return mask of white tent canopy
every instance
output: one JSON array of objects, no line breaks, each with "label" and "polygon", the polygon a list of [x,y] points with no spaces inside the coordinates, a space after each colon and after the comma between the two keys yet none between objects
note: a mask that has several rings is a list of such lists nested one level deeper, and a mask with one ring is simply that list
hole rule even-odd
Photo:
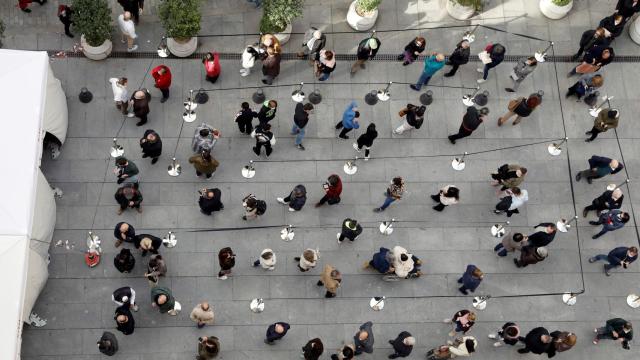
[{"label": "white tent canopy", "polygon": [[46,52],[0,50],[0,151],[3,155],[3,166],[5,171],[0,181],[1,187],[5,189],[3,201],[0,206],[0,275],[2,279],[3,295],[0,299],[0,347],[3,359],[20,359],[22,323],[30,312],[48,276],[47,265],[48,251],[55,223],[56,207],[51,189],[39,168],[44,134],[48,131],[57,137],[62,143],[65,139],[68,119],[66,99],[59,82],[53,75],[49,65],[49,59]]}]

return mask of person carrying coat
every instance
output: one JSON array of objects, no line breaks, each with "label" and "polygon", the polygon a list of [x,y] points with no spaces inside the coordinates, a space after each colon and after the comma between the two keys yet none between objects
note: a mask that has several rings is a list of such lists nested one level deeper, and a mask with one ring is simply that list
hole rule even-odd
[{"label": "person carrying coat", "polygon": [[211,215],[213,211],[220,211],[224,209],[224,206],[221,201],[221,193],[220,189],[216,188],[212,188],[210,189],[204,189],[200,190],[200,196],[198,202],[200,208],[200,212],[206,215]]},{"label": "person carrying coat", "polygon": [[114,231],[114,237],[117,239],[114,245],[116,248],[122,245],[123,242],[133,243],[136,235],[134,227],[128,223],[124,222],[120,222],[115,225]]},{"label": "person carrying coat", "polygon": [[495,207],[494,214],[500,214],[506,211],[507,217],[511,217],[515,213],[519,213],[518,208],[525,204],[528,200],[528,191],[524,189],[521,190],[519,187],[516,187],[505,190],[505,195]]},{"label": "person carrying coat", "polygon": [[320,256],[318,249],[310,249],[310,248],[303,251],[302,256],[298,257],[294,257],[294,261],[298,262],[298,267],[301,272],[306,272],[314,268],[317,264],[317,262]]},{"label": "person carrying coat", "polygon": [[424,121],[424,116],[426,109],[424,105],[419,107],[415,105],[409,103],[405,108],[399,111],[399,117],[405,117],[404,121],[395,129],[393,131],[394,134],[399,135],[406,131],[414,129],[419,129],[422,125]]},{"label": "person carrying coat", "polygon": [[140,249],[142,251],[141,255],[142,257],[146,256],[149,251],[153,254],[158,254],[159,249],[162,244],[162,240],[158,237],[148,234],[141,234],[136,236],[134,240],[134,245],[136,249]]},{"label": "person carrying coat", "polygon": [[495,347],[499,347],[505,344],[513,346],[519,342],[520,332],[518,325],[512,322],[506,322],[502,327],[497,333],[492,333],[487,336],[491,339],[499,340],[492,345]]},{"label": "person carrying coat", "polygon": [[373,254],[372,260],[365,262],[364,269],[371,267],[380,273],[385,274],[396,272],[391,262],[392,256],[389,249],[384,247],[380,247],[378,252]]},{"label": "person carrying coat", "polygon": [[357,103],[353,100],[347,107],[343,114],[342,118],[335,126],[336,130],[342,129],[338,137],[342,139],[349,139],[349,136],[345,135],[349,132],[354,129],[358,129],[360,125],[357,119],[360,117],[360,114],[357,107]]},{"label": "person carrying coat", "polygon": [[200,337],[198,343],[198,347],[197,349],[198,355],[195,360],[208,360],[216,358],[219,353],[220,349],[220,343],[218,338],[214,336],[208,336],[206,337]]},{"label": "person carrying coat", "polygon": [[364,161],[369,161],[370,149],[374,141],[378,135],[375,124],[371,122],[368,126],[365,133],[359,136],[357,140],[353,145],[353,147],[359,154],[364,147],[365,150],[364,157]]},{"label": "person carrying coat", "polygon": [[328,177],[327,181],[323,184],[323,188],[325,192],[325,194],[315,206],[316,208],[322,206],[325,202],[331,205],[338,204],[341,200],[340,196],[342,192],[342,182],[339,176],[335,174],[333,174]]},{"label": "person carrying coat", "polygon": [[473,353],[474,353],[478,345],[477,340],[472,336],[465,336],[461,338],[456,338],[453,343],[449,346],[449,350],[453,358],[454,357],[460,356],[463,357],[469,357]]},{"label": "person carrying coat", "polygon": [[463,117],[462,122],[460,126],[457,134],[453,134],[448,136],[449,141],[453,144],[455,144],[457,140],[469,136],[486,120],[489,113],[489,108],[485,107],[478,109],[474,106],[468,106],[465,114]]},{"label": "person carrying coat", "polygon": [[432,200],[438,203],[436,206],[432,207],[435,210],[440,212],[443,211],[446,206],[457,204],[459,201],[459,189],[454,185],[447,185],[440,189],[439,193],[431,196]]},{"label": "person carrying coat", "polygon": [[138,213],[142,213],[141,203],[143,199],[141,192],[135,188],[134,184],[126,184],[117,190],[114,196],[116,201],[120,206],[117,211],[117,214],[120,215],[128,208],[135,208]]},{"label": "person carrying coat", "polygon": [[257,115],[260,124],[265,124],[274,119],[277,111],[278,104],[276,100],[266,100],[262,105]]},{"label": "person carrying coat", "polygon": [[352,66],[350,72],[352,76],[360,69],[365,69],[366,67],[365,62],[375,57],[381,45],[381,41],[375,37],[371,37],[365,39],[360,42],[358,46],[356,55],[357,59]]},{"label": "person carrying coat", "polygon": [[134,92],[130,99],[129,103],[133,110],[133,115],[140,119],[136,124],[136,126],[141,126],[145,124],[148,119],[148,115],[150,111],[149,107],[150,95],[146,89],[142,89]]},{"label": "person carrying coat", "polygon": [[392,179],[392,180],[385,193],[385,200],[383,204],[379,207],[373,209],[374,212],[381,212],[383,211],[394,202],[401,199],[404,193],[405,189],[405,185],[404,181],[402,177],[396,177]]},{"label": "person carrying coat", "polygon": [[274,79],[278,76],[280,72],[281,54],[274,49],[274,47],[269,46],[271,47],[267,47],[266,57],[262,61],[262,70],[263,76],[262,83],[268,85],[272,85]]},{"label": "person carrying coat", "polygon": [[290,192],[288,196],[283,198],[279,197],[275,200],[280,203],[284,205],[288,205],[288,210],[291,212],[298,211],[302,210],[302,209],[305,204],[307,199],[306,194],[307,192],[305,186],[301,184],[295,186],[293,190]]},{"label": "person carrying coat", "polygon": [[410,355],[412,351],[415,344],[415,339],[410,333],[406,331],[402,331],[394,340],[388,340],[389,344],[393,347],[394,353],[388,356],[389,359],[394,359],[400,357],[406,357]]},{"label": "person carrying coat", "polygon": [[605,108],[600,111],[598,115],[594,120],[594,124],[591,130],[587,131],[585,134],[590,136],[590,138],[586,139],[585,142],[591,142],[597,137],[599,133],[608,131],[610,129],[616,129],[618,125],[619,119],[619,111],[616,109]]},{"label": "person carrying coat", "polygon": [[416,84],[411,84],[410,88],[416,91],[420,91],[423,85],[427,85],[434,74],[444,67],[445,63],[445,58],[444,54],[440,53],[434,53],[430,56],[425,58],[423,71],[420,76]]},{"label": "person carrying coat", "polygon": [[630,217],[629,213],[621,211],[620,209],[616,209],[600,214],[598,221],[589,221],[589,224],[594,225],[601,225],[603,226],[601,231],[595,235],[592,236],[592,239],[596,239],[608,232],[616,230],[621,228],[629,221]]},{"label": "person carrying coat", "polygon": [[135,259],[130,250],[125,248],[123,248],[114,258],[114,265],[117,270],[122,273],[130,273],[133,269],[135,265]]},{"label": "person carrying coat", "polygon": [[277,260],[276,256],[272,249],[267,248],[262,251],[258,260],[253,261],[253,266],[256,267],[260,266],[264,269],[270,271],[274,271]]},{"label": "person carrying coat", "polygon": [[57,14],[60,21],[64,26],[65,31],[65,35],[70,38],[74,38],[74,35],[70,31],[70,27],[73,23],[72,16],[73,16],[73,12],[72,8],[66,5],[58,5],[58,12]]},{"label": "person carrying coat", "polygon": [[403,60],[403,67],[410,64],[417,60],[420,55],[425,49],[426,41],[422,36],[417,37],[404,47],[404,52],[397,57],[397,60]]},{"label": "person carrying coat", "polygon": [[502,126],[506,122],[513,116],[516,116],[513,122],[513,126],[519,124],[522,118],[528,117],[534,111],[536,107],[540,105],[542,101],[542,97],[537,93],[533,93],[528,98],[522,97],[515,99],[511,100],[508,105],[508,109],[507,113],[498,119],[498,126]]},{"label": "person carrying coat", "polygon": [[315,62],[314,60],[315,68],[315,75],[318,79],[318,81],[325,81],[330,78],[331,73],[335,70],[336,66],[336,59],[335,52],[328,50],[324,49],[315,54]]},{"label": "person carrying coat", "polygon": [[318,338],[315,338],[308,341],[302,349],[302,357],[306,360],[318,360],[323,353],[324,349],[322,341]]},{"label": "person carrying coat", "polygon": [[342,223],[341,232],[337,234],[338,244],[341,244],[344,239],[346,238],[353,242],[356,238],[358,236],[364,231],[362,227],[355,219],[346,218]]},{"label": "person carrying coat", "polygon": [[623,169],[624,165],[617,160],[599,156],[593,155],[588,161],[589,165],[589,169],[581,171],[576,174],[575,180],[579,182],[584,176],[590,185],[593,179],[598,179],[610,174],[612,175],[617,173]]},{"label": "person carrying coat", "polygon": [[168,66],[164,65],[159,65],[152,70],[151,74],[155,81],[155,87],[161,91],[162,95],[160,102],[163,103],[167,101],[170,93],[169,90],[171,83],[172,77],[171,72]]},{"label": "person carrying coat", "polygon": [[210,150],[205,149],[199,154],[194,155],[189,158],[189,163],[193,164],[196,171],[196,176],[200,177],[204,174],[207,179],[211,178],[213,174],[216,170],[219,165],[219,162],[211,156]]},{"label": "person carrying coat", "polygon": [[167,266],[165,261],[161,254],[153,254],[150,258],[147,266],[147,270],[144,275],[149,282],[149,286],[155,286],[159,283],[159,278],[165,276],[167,272]]},{"label": "person carrying coat", "polygon": [[580,47],[577,52],[570,58],[574,61],[578,60],[585,50],[590,49],[595,46],[608,46],[611,41],[610,37],[605,36],[605,28],[599,27],[594,30],[589,30],[585,31],[582,35],[579,43]]},{"label": "person carrying coat", "polygon": [[531,352],[539,355],[545,353],[551,345],[552,339],[548,331],[543,327],[538,327],[533,329],[524,337],[520,337],[519,340],[525,344],[524,348],[518,350],[518,353],[523,354]]},{"label": "person carrying coat", "polygon": [[524,245],[525,246],[537,247],[541,247],[549,245],[554,239],[557,232],[556,224],[552,223],[540,223],[533,228],[538,231],[528,236]]},{"label": "person carrying coat", "polygon": [[623,348],[629,350],[630,348],[629,343],[633,338],[633,331],[631,322],[628,321],[621,318],[614,318],[606,321],[605,327],[595,328],[594,331],[597,334],[593,340],[593,344],[598,344],[600,339],[610,339],[621,343]]},{"label": "person carrying coat", "polygon": [[595,210],[600,217],[600,213],[605,210],[609,210],[620,209],[623,201],[624,200],[624,196],[620,188],[617,188],[613,190],[607,190],[599,196],[593,200],[591,204],[583,209],[583,217],[587,217],[589,211]]},{"label": "person carrying coat", "polygon": [[510,74],[510,78],[513,84],[512,87],[505,88],[505,91],[510,92],[516,92],[520,85],[522,81],[534,71],[537,67],[537,61],[535,57],[524,57],[520,58]]},{"label": "person carrying coat", "polygon": [[314,27],[310,27],[310,29],[306,31],[302,45],[301,50],[296,53],[297,57],[302,60],[307,54],[311,62],[314,57],[325,47],[326,43],[326,35],[318,29]]},{"label": "person carrying coat", "polygon": [[156,287],[151,288],[150,293],[152,301],[152,306],[158,309],[161,314],[167,313],[170,315],[174,316],[178,314],[176,307],[177,302],[172,294],[171,290],[165,287],[156,286]]},{"label": "person carrying coat", "polygon": [[128,303],[117,308],[116,307],[114,319],[116,322],[117,330],[121,332],[125,335],[129,335],[133,333],[135,328],[135,321],[131,312]]},{"label": "person carrying coat", "polygon": [[511,165],[507,164],[503,164],[496,173],[492,173],[491,176],[494,181],[492,185],[497,186],[502,185],[501,191],[506,190],[510,188],[518,187],[524,180],[524,178],[527,173],[527,169],[518,165],[513,164]]},{"label": "person carrying coat", "polygon": [[468,291],[474,292],[483,280],[484,274],[481,270],[474,265],[469,264],[466,269],[462,276],[458,279],[458,283],[463,285],[458,289],[463,295],[468,295]]},{"label": "person carrying coat", "polygon": [[143,137],[139,141],[140,146],[142,150],[142,158],[151,157],[151,164],[155,164],[158,160],[162,152],[162,142],[158,134],[153,129],[149,129],[144,132]]},{"label": "person carrying coat", "polygon": [[453,324],[453,329],[448,335],[452,337],[458,332],[465,334],[471,329],[474,324],[476,319],[476,314],[466,309],[456,312],[452,318],[447,318],[442,321],[446,324]]},{"label": "person carrying coat", "polygon": [[245,134],[250,135],[253,129],[252,120],[258,116],[258,113],[254,111],[250,108],[250,104],[247,102],[242,102],[240,111],[236,115],[235,120],[241,133]]},{"label": "person carrying coat", "polygon": [[508,252],[520,251],[526,242],[528,238],[521,233],[517,232],[511,232],[504,236],[503,235],[501,242],[497,244],[494,248],[494,250],[498,256],[503,257],[507,256]]},{"label": "person carrying coat", "polygon": [[623,31],[626,24],[626,19],[620,14],[615,13],[610,16],[604,18],[600,21],[598,26],[605,30],[605,36],[610,37],[612,41],[621,35]]},{"label": "person carrying coat", "polygon": [[449,65],[453,67],[448,72],[444,74],[444,77],[451,77],[455,75],[459,67],[460,66],[468,63],[470,55],[470,44],[468,40],[461,40],[456,46],[454,50],[448,58],[446,65]]},{"label": "person carrying coat", "polygon": [[539,247],[530,246],[526,246],[521,248],[520,257],[519,259],[515,258],[513,260],[516,267],[520,268],[543,261],[544,259],[548,257],[548,252],[547,248],[543,246]]},{"label": "person carrying coat", "polygon": [[[579,102],[584,95],[586,103],[592,102],[599,94],[597,90],[599,88],[604,84],[604,78],[601,74],[595,73],[589,73],[581,76],[568,90],[565,96],[567,98],[571,96],[576,96]],[[594,105],[593,103],[588,105]]]},{"label": "person carrying coat", "polygon": [[247,45],[241,55],[241,63],[242,69],[239,70],[241,76],[244,77],[248,76],[251,72],[251,70],[255,65],[255,61],[259,58],[260,54],[259,49],[256,45]]},{"label": "person carrying coat", "polygon": [[359,355],[364,352],[369,354],[373,353],[374,337],[372,330],[373,323],[369,321],[360,326],[359,331],[355,334],[354,339],[355,351],[354,355]]},{"label": "person carrying coat", "polygon": [[615,56],[613,49],[612,47],[601,45],[596,45],[586,51],[581,64],[578,65],[569,72],[567,78],[579,74],[584,74],[596,72],[611,62],[612,62]]},{"label": "person carrying coat", "polygon": [[571,332],[563,331],[556,330],[550,334],[552,341],[552,345],[548,348],[547,353],[549,359],[553,357],[559,352],[563,352],[569,350],[576,344],[577,340],[577,336]]},{"label": "person carrying coat", "polygon": [[118,350],[118,342],[116,336],[110,332],[106,331],[102,334],[101,338],[97,341],[98,349],[101,353],[107,356],[113,356]]},{"label": "person carrying coat", "polygon": [[204,67],[205,73],[205,79],[211,83],[215,83],[220,76],[221,68],[219,61],[219,54],[216,52],[208,52],[205,56],[202,61]]},{"label": "person carrying coat", "polygon": [[218,280],[226,280],[231,273],[232,273],[232,269],[235,265],[235,259],[236,255],[235,255],[230,247],[225,247],[220,250],[218,256],[219,264],[221,269],[218,273]]},{"label": "person carrying coat", "polygon": [[213,325],[215,317],[214,312],[208,302],[202,302],[195,306],[190,314],[190,319],[196,323],[198,329],[202,328],[206,325]]},{"label": "person carrying coat", "polygon": [[336,297],[338,288],[340,287],[342,278],[341,273],[335,268],[328,264],[326,264],[321,275],[319,280],[316,285],[319,286],[325,286],[326,290],[325,298],[331,298]]},{"label": "person carrying coat", "polygon": [[294,123],[291,130],[290,134],[296,136],[295,141],[295,145],[297,149],[305,151],[305,147],[301,144],[306,132],[306,127],[309,121],[309,114],[313,111],[314,107],[312,103],[307,103],[303,105],[302,103],[297,103],[295,108],[293,120]]},{"label": "person carrying coat", "polygon": [[503,62],[506,51],[506,48],[501,44],[498,43],[494,44],[488,44],[482,53],[481,60],[485,66],[482,68],[478,68],[477,71],[483,74],[482,78],[477,80],[477,83],[480,84],[486,82],[489,72],[489,70],[497,66],[502,62]]},{"label": "person carrying coat", "polygon": [[618,0],[615,13],[622,15],[625,19],[625,21],[636,13],[640,11],[640,0]]}]

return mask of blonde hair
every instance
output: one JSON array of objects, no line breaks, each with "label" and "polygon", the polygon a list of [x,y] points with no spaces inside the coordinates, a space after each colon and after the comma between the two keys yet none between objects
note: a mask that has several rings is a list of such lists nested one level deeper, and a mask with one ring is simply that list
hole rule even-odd
[{"label": "blonde hair", "polygon": [[475,313],[474,312],[470,312],[468,318],[471,321],[475,321],[476,319],[477,318]]}]

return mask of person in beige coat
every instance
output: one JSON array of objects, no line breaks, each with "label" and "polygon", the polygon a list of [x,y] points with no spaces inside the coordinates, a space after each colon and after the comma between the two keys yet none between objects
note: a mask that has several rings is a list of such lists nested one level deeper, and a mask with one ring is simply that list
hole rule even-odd
[{"label": "person in beige coat", "polygon": [[394,267],[396,275],[401,278],[404,278],[408,276],[410,271],[414,269],[414,261],[411,254],[404,248],[400,246],[395,246],[391,252],[392,262],[392,266]]},{"label": "person in beige coat", "polygon": [[317,264],[320,254],[318,249],[307,249],[303,252],[301,257],[295,257],[294,259],[298,264],[299,271],[306,272],[314,268]]},{"label": "person in beige coat", "polygon": [[193,164],[196,171],[196,175],[199,177],[204,174],[207,179],[211,178],[213,173],[214,173],[219,165],[219,162],[210,155],[210,150],[206,149],[199,154],[194,155],[189,158],[189,163]]},{"label": "person in beige coat", "polygon": [[272,271],[275,269],[276,261],[276,256],[272,249],[267,248],[262,251],[259,259],[253,262],[253,266],[256,267],[261,266],[265,270]]},{"label": "person in beige coat", "polygon": [[508,252],[520,251],[527,240],[529,236],[525,236],[521,233],[517,232],[510,232],[502,238],[502,241],[495,246],[494,250],[498,256],[503,257],[507,256]]},{"label": "person in beige coat", "polygon": [[527,173],[527,169],[518,165],[512,164],[505,164],[498,168],[497,172],[491,174],[493,181],[492,185],[495,186],[502,185],[501,191],[520,186],[524,180],[524,178]]},{"label": "person in beige coat", "polygon": [[196,305],[192,311],[190,317],[192,321],[196,322],[198,328],[202,328],[206,325],[212,325],[214,322],[214,314],[213,310],[207,302],[203,302]]},{"label": "person in beige coat", "polygon": [[432,208],[437,211],[442,211],[447,206],[457,204],[459,201],[459,189],[454,185],[447,185],[440,189],[439,193],[435,195],[431,195],[432,200],[438,202],[438,204]]},{"label": "person in beige coat", "polygon": [[317,286],[324,286],[327,290],[324,298],[332,298],[336,296],[337,290],[341,284],[341,273],[335,268],[327,264],[324,268],[319,281],[317,282]]},{"label": "person in beige coat", "polygon": [[449,350],[453,359],[458,356],[465,357],[469,357],[474,352],[478,345],[477,340],[472,336],[463,336],[465,337],[455,339],[449,346]]}]

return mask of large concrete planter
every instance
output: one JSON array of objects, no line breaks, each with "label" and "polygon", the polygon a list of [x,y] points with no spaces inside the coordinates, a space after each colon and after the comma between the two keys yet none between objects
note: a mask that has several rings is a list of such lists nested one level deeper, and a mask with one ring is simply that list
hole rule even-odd
[{"label": "large concrete planter", "polygon": [[639,22],[640,17],[636,17],[636,18],[631,25],[630,23],[629,30],[629,34],[633,41],[637,43],[638,44],[640,44],[640,20]]},{"label": "large concrete planter", "polygon": [[356,11],[356,1],[354,1],[350,4],[346,20],[349,25],[355,30],[360,31],[365,31],[370,29],[374,26],[378,16],[378,9],[376,9],[371,13],[364,16],[360,16]]},{"label": "large concrete planter", "polygon": [[292,29],[292,25],[288,24],[284,31],[283,31],[279,33],[275,33],[274,36],[277,38],[281,45],[283,45],[287,42],[289,41],[291,35]]},{"label": "large concrete planter", "polygon": [[81,35],[81,41],[82,51],[86,58],[94,60],[102,60],[108,57],[112,51],[112,44],[111,40],[107,39],[104,43],[99,46],[95,47],[88,44],[85,39],[84,35]]},{"label": "large concrete planter", "polygon": [[567,15],[570,10],[572,9],[573,5],[573,1],[569,2],[566,6],[560,6],[556,5],[550,0],[540,0],[539,4],[540,12],[548,18],[556,20],[562,18]]},{"label": "large concrete planter", "polygon": [[170,53],[177,57],[188,57],[196,51],[198,42],[197,37],[193,37],[185,41],[177,40],[173,38],[167,38],[167,48],[169,49]]},{"label": "large concrete planter", "polygon": [[472,17],[476,12],[474,6],[465,6],[458,3],[452,0],[447,0],[446,4],[446,8],[449,15],[455,19],[460,20],[466,20]]}]

